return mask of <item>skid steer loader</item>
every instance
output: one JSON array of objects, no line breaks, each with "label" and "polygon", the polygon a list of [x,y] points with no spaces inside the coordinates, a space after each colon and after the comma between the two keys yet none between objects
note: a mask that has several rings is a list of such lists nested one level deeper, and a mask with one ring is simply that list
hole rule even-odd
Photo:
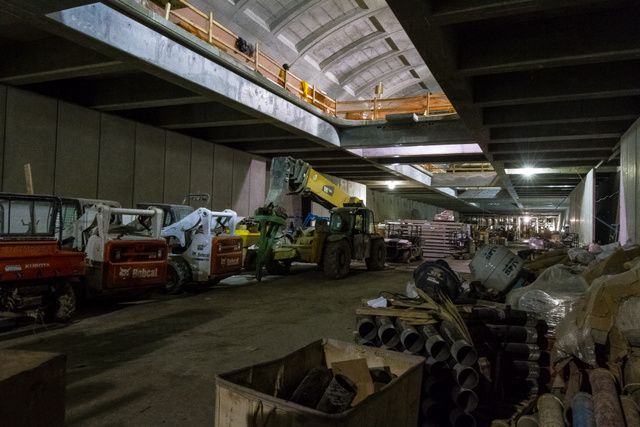
[{"label": "skid steer loader", "polygon": [[165,290],[176,293],[185,283],[214,283],[221,279],[238,273],[242,270],[243,250],[243,241],[242,237],[234,235],[239,219],[235,211],[228,209],[221,212],[211,211],[205,208],[198,208],[193,212],[177,222],[162,229],[161,235],[169,240],[170,251],[168,278]]}]

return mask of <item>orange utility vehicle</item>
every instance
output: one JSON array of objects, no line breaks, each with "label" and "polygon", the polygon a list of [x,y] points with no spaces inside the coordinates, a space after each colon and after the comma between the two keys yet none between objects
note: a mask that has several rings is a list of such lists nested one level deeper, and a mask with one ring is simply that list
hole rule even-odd
[{"label": "orange utility vehicle", "polygon": [[66,320],[71,317],[76,307],[74,288],[84,281],[85,271],[84,254],[76,251],[61,249],[60,244],[62,227],[61,199],[50,196],[34,196],[3,193],[0,197],[0,311],[21,312],[30,311],[35,318],[41,315],[58,320]]}]

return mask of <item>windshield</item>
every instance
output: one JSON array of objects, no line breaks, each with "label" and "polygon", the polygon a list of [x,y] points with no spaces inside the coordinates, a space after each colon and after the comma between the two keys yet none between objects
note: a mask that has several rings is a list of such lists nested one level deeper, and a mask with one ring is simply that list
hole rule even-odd
[{"label": "windshield", "polygon": [[10,199],[0,199],[0,235],[5,236],[30,236],[53,237],[55,233],[56,205],[53,200],[32,200]]},{"label": "windshield", "polygon": [[193,212],[194,210],[193,208],[186,206],[182,207],[176,207],[174,211],[175,219],[174,217],[174,222],[176,222],[180,221]]}]

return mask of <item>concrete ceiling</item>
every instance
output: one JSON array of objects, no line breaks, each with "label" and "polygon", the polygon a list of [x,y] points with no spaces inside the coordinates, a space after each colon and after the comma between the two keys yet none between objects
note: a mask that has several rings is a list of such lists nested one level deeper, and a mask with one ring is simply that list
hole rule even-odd
[{"label": "concrete ceiling", "polygon": [[216,17],[235,32],[252,43],[259,42],[262,49],[281,64],[290,63],[292,72],[320,88],[336,99],[344,100],[373,97],[374,86],[380,81],[385,85],[384,97],[419,95],[428,92],[440,92],[440,88],[404,30],[384,0],[193,0],[193,4],[206,11],[213,10]]},{"label": "concrete ceiling", "polygon": [[[619,154],[617,144],[620,137],[640,115],[640,30],[637,24],[640,8],[638,1],[599,0],[389,0],[390,6],[468,128],[502,179],[502,184],[520,209],[533,209],[542,205],[550,207],[562,202],[589,168],[600,164],[615,168]],[[552,173],[530,177],[506,174],[505,169],[526,168],[553,168]]]}]

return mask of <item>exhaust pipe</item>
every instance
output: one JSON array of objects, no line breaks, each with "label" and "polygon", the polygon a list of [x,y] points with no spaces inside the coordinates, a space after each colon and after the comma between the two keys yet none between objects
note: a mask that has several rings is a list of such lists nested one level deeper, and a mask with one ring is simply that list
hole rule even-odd
[{"label": "exhaust pipe", "polygon": [[378,336],[380,340],[382,347],[387,348],[393,348],[397,346],[400,342],[400,337],[398,332],[390,318],[386,316],[377,316],[375,320],[378,327]]}]

